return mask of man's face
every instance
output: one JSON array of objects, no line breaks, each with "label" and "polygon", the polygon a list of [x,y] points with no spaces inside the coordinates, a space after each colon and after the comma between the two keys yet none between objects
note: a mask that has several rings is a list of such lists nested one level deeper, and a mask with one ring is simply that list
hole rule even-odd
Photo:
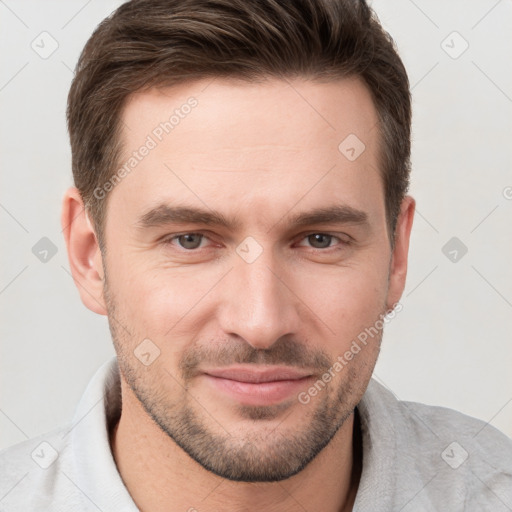
[{"label": "man's face", "polygon": [[[380,335],[371,338],[341,370],[332,369],[362,331],[374,325],[399,296],[388,286],[391,252],[387,231],[383,185],[379,169],[377,115],[368,90],[356,79],[326,84],[272,80],[258,85],[215,80],[141,93],[131,97],[123,113],[123,164],[144,144],[151,149],[109,195],[105,236],[107,252],[103,262],[108,278],[105,299],[121,372],[130,390],[157,424],[199,464],[225,478],[249,481],[281,480],[298,472],[319,453],[353,411],[365,391],[379,352]],[[331,368],[332,378],[325,386],[317,385],[317,393],[308,391]],[[161,128],[177,109],[172,127]],[[191,96],[198,101],[192,108],[183,107]]]}]

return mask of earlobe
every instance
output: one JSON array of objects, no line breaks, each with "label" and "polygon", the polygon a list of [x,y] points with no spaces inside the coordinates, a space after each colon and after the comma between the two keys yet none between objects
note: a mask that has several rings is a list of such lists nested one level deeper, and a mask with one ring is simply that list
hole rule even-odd
[{"label": "earlobe", "polygon": [[388,293],[386,306],[388,310],[391,310],[401,297],[405,286],[407,272],[409,244],[415,209],[415,200],[410,196],[406,196],[402,202],[400,212],[395,231],[395,243],[390,264]]},{"label": "earlobe", "polygon": [[102,256],[94,229],[88,217],[80,192],[74,186],[65,192],[62,205],[61,223],[66,244],[71,273],[80,294],[81,299],[85,306],[92,311],[105,316],[107,311],[103,295],[104,283]]}]

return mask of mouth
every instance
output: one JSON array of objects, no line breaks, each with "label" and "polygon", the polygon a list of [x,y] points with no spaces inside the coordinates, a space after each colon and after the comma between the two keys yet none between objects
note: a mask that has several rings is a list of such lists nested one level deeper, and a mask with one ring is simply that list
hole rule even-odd
[{"label": "mouth", "polygon": [[203,376],[209,385],[216,391],[243,405],[249,405],[260,406],[277,404],[296,395],[309,384],[313,377],[312,373],[308,371],[289,367],[245,365],[233,367],[221,368],[204,370]]}]

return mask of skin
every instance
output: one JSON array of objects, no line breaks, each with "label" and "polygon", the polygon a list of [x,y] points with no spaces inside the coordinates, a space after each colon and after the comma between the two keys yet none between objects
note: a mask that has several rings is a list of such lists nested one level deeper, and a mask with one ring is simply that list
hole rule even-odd
[{"label": "skin", "polygon": [[[70,188],[64,197],[62,219],[72,273],[85,306],[98,314],[107,315],[121,369],[122,415],[111,436],[112,451],[122,478],[140,511],[228,510],[247,511],[257,509],[288,511],[301,509],[331,512],[353,509],[362,462],[354,409],[365,391],[379,353],[381,337],[376,335],[307,405],[298,401],[296,392],[275,403],[253,405],[220,390],[202,371],[241,362],[248,368],[270,368],[275,364],[301,369],[309,375],[300,390],[307,391],[366,328],[371,326],[400,299],[405,284],[408,248],[415,203],[409,195],[402,203],[393,250],[389,242],[382,181],[379,169],[377,114],[367,88],[356,78],[327,83],[271,80],[256,84],[217,79],[146,91],[130,97],[123,112],[124,162],[169,115],[194,95],[199,104],[109,193],[105,231],[106,253],[102,254],[77,189]],[[139,221],[148,210],[162,203],[219,212],[240,224],[230,227],[184,222],[142,227]],[[292,224],[294,215],[334,205],[348,206],[365,214],[366,222],[323,222],[302,226]],[[365,143],[364,153],[351,162],[337,148],[350,133]],[[150,351],[159,350],[159,356],[147,367],[133,354],[143,339],[151,340]],[[261,253],[251,264],[241,257],[240,246],[251,256]],[[189,232],[206,236],[178,238]],[[201,426],[200,434],[191,434],[191,427]],[[248,236],[258,244],[244,245]]]}]

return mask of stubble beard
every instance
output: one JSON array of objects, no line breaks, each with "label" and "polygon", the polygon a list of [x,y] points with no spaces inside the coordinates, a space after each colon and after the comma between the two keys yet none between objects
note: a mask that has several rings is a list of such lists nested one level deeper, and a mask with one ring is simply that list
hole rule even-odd
[{"label": "stubble beard", "polygon": [[[177,379],[167,369],[160,367],[158,375],[142,365],[132,352],[136,344],[117,324],[118,309],[108,290],[105,273],[105,297],[111,334],[118,358],[120,373],[145,411],[158,427],[196,462],[205,469],[225,479],[242,482],[275,482],[287,479],[300,472],[326,447],[353,412],[363,395],[377,358],[376,354],[370,364],[363,362],[356,365],[357,356],[322,390],[305,406],[295,399],[289,408],[286,403],[275,406],[237,406],[238,415],[245,421],[252,420],[250,431],[239,429],[227,429],[204,404],[191,396],[188,390],[190,381],[185,370],[183,384],[178,384]],[[235,362],[273,362],[277,353],[279,362],[300,360],[303,348],[285,339],[276,351],[254,349],[248,345],[242,350],[243,355]],[[303,407],[306,421],[292,427],[284,427],[287,415],[298,407]],[[314,356],[317,365],[331,365],[328,355],[317,351]],[[275,427],[269,428],[268,420],[276,420],[280,415],[283,421]],[[172,399],[170,389],[180,389],[179,397]],[[190,376],[190,364],[182,359],[179,366],[183,369],[188,367]],[[378,355],[381,337],[371,342],[378,345],[375,349]],[[335,387],[336,377],[339,383]]]}]

